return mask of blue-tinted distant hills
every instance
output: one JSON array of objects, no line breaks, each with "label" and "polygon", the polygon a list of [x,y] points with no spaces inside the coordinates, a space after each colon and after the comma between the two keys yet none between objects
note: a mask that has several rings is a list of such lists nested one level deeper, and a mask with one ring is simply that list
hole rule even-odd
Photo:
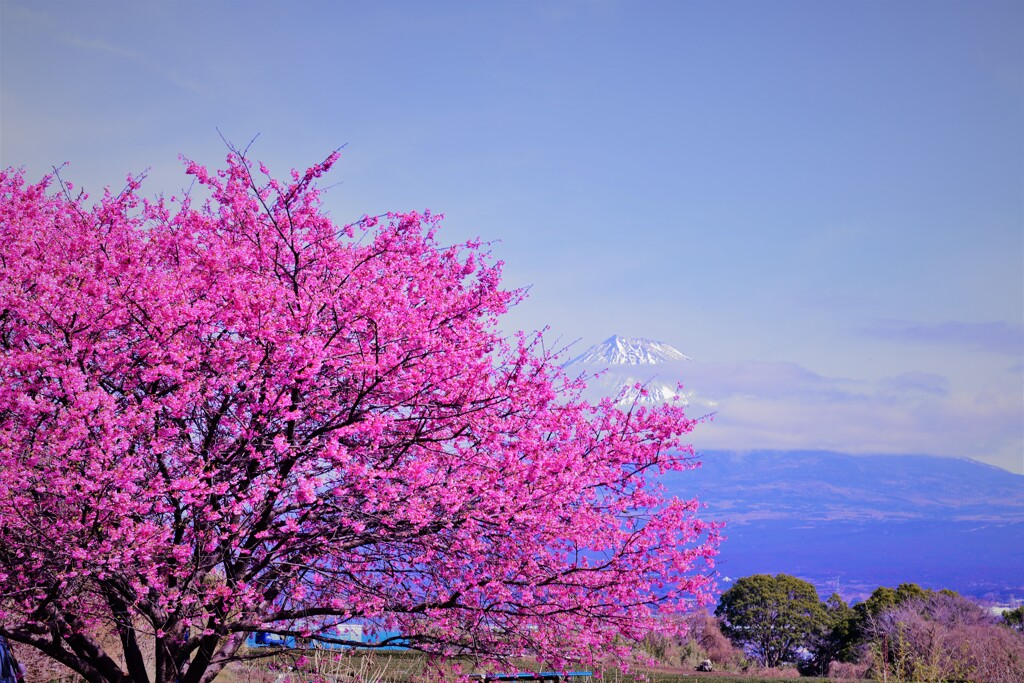
[{"label": "blue-tinted distant hills", "polygon": [[835,590],[848,599],[863,598],[879,585],[913,582],[932,588],[950,588],[971,596],[1001,603],[1024,599],[1024,476],[970,460],[921,456],[859,456],[817,451],[761,451],[745,453],[710,451],[700,453],[701,470],[670,474],[664,481],[672,495],[700,498],[707,506],[703,516],[727,522],[719,565],[723,590],[730,580],[755,573],[790,573],[811,580],[825,596]]},{"label": "blue-tinted distant hills", "polygon": [[[733,579],[756,573],[790,573],[812,581],[825,596],[836,590],[847,599],[863,598],[878,586],[912,582],[931,588],[951,588],[964,594],[1001,603],[1024,599],[1024,476],[971,460],[907,455],[851,455],[821,451],[700,452],[701,470],[670,474],[665,480],[670,493],[683,498],[699,497],[707,506],[703,516],[728,523],[718,565],[723,589]],[[565,364],[567,372],[598,373],[590,388],[595,396],[623,396],[623,401],[659,404],[679,394],[673,378],[693,377],[695,367],[688,357],[665,343],[646,339],[613,336]],[[636,382],[646,383],[647,397],[629,389]],[[699,396],[686,394],[683,401],[699,401]]]},{"label": "blue-tinted distant hills", "polygon": [[703,466],[696,472],[673,476],[673,490],[679,494],[686,492],[699,496],[716,518],[743,520],[790,518],[825,520],[979,520],[1024,522],[1024,476],[972,460],[926,456],[892,455],[851,455],[819,451],[758,451],[746,453],[709,451],[698,454]]}]

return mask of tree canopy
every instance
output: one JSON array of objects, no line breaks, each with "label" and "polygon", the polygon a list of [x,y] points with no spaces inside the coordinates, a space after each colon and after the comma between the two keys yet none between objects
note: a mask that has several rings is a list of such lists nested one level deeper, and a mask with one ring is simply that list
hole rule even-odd
[{"label": "tree canopy", "polygon": [[834,593],[822,605],[820,625],[810,633],[806,645],[811,658],[802,664],[801,669],[813,675],[823,676],[828,675],[832,661],[842,661],[851,662],[856,660],[858,654],[857,649],[859,635],[858,624],[858,613],[845,602],[839,594]]},{"label": "tree canopy", "polygon": [[723,593],[715,612],[722,622],[723,632],[739,645],[743,647],[764,666],[773,667],[796,660],[798,649],[807,645],[812,636],[822,630],[826,615],[813,584],[786,574],[771,575],[759,574],[738,579],[733,586]]},{"label": "tree canopy", "polygon": [[917,584],[904,582],[900,584],[895,588],[880,586],[874,590],[868,599],[858,604],[856,608],[862,621],[864,621],[901,606],[911,601],[926,599],[933,592],[923,588]]},{"label": "tree canopy", "polygon": [[[820,604],[812,585],[796,578],[782,574],[749,576],[740,580],[722,596],[716,612],[728,637],[766,667],[794,661],[804,675],[926,681],[974,680],[992,683],[1016,683],[1024,679],[1024,638],[1017,627],[1023,609],[1010,610],[999,621],[985,608],[949,589],[933,590],[911,583],[877,588],[868,599],[851,607],[836,593]],[[837,672],[833,664],[841,661],[847,665]]]},{"label": "tree canopy", "polygon": [[[718,530],[697,517],[698,502],[663,498],[655,481],[660,471],[693,467],[693,452],[681,441],[694,425],[679,407],[616,409],[610,400],[593,407],[580,399],[581,384],[564,376],[539,335],[501,336],[497,321],[520,295],[500,288],[500,268],[474,243],[444,248],[435,237],[440,217],[429,213],[396,213],[338,226],[321,211],[315,183],[337,155],[284,183],[234,151],[217,174],[189,161],[187,171],[210,198],[140,199],[138,180],[92,204],[54,176],[29,185],[18,171],[0,173],[0,634],[47,654],[92,682],[208,683],[227,663],[241,656],[245,635],[257,631],[330,639],[336,624],[359,623],[369,630],[399,632],[405,644],[438,655],[510,656],[529,650],[553,665],[596,656],[671,620],[656,619],[706,600]],[[145,662],[143,642],[153,649],[155,661]]]},{"label": "tree canopy", "polygon": [[905,600],[869,616],[866,628],[871,646],[873,676],[877,679],[916,681],[942,681],[965,680],[993,683],[1016,683],[1024,679],[1024,636],[998,624],[995,617],[984,607],[949,590],[904,591]]}]

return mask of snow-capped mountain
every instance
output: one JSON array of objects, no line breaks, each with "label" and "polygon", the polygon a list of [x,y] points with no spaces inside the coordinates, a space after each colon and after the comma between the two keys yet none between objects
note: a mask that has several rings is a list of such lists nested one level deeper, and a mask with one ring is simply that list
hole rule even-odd
[{"label": "snow-capped mountain", "polygon": [[[641,338],[622,337],[614,335],[599,344],[592,346],[562,366],[571,374],[582,373],[595,376],[588,381],[588,393],[593,398],[604,396],[618,397],[619,404],[643,403],[656,405],[677,400],[686,405],[691,397],[678,391],[681,364],[693,360],[665,342]],[[637,389],[636,385],[642,385],[642,390]]]},{"label": "snow-capped mountain", "polygon": [[614,335],[601,343],[588,348],[585,352],[569,361],[566,366],[581,364],[609,366],[618,365],[655,365],[672,361],[686,361],[691,359],[667,343],[643,338],[630,338]]}]

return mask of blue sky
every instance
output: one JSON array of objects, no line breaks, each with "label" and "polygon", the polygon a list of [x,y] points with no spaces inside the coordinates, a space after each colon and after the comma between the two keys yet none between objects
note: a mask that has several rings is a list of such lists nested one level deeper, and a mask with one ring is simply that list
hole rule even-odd
[{"label": "blue sky", "polygon": [[971,457],[1024,473],[1024,6],[1019,2],[459,2],[399,2],[0,1],[0,164],[22,166],[34,177],[67,160],[64,176],[94,193],[148,167],[150,193],[179,191],[185,183],[179,153],[216,167],[226,153],[216,129],[241,146],[259,133],[252,154],[280,172],[310,165],[345,144],[325,205],[339,222],[387,210],[432,209],[447,214],[444,236],[452,242],[479,235],[506,264],[506,283],[531,287],[531,298],[508,317],[509,329],[551,326],[551,335],[580,349],[614,334],[662,339],[699,361],[691,382],[716,387],[720,416],[693,435],[698,448],[830,448],[850,452],[921,453]]}]

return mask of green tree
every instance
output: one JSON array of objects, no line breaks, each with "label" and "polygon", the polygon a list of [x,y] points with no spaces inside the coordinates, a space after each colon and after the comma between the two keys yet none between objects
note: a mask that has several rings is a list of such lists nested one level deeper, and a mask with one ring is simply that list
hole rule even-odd
[{"label": "green tree", "polygon": [[1013,629],[1019,632],[1024,632],[1024,605],[1023,605],[1007,611],[1002,614],[1003,623]]},{"label": "green tree", "polygon": [[807,646],[812,655],[811,659],[801,666],[801,671],[809,675],[824,676],[828,674],[829,668],[833,661],[852,661],[856,660],[859,635],[858,627],[859,621],[857,612],[852,608],[837,594],[833,593],[823,605],[823,611],[821,628],[811,635]]},{"label": "green tree", "polygon": [[[924,600],[933,592],[925,589],[914,583],[902,583],[895,589],[883,586],[876,588],[869,598],[855,607],[862,621],[864,621],[869,617],[876,617],[882,613],[903,605],[912,600]],[[956,595],[951,591],[943,591],[949,594]]]},{"label": "green tree", "polygon": [[795,661],[798,649],[812,644],[812,638],[822,631],[825,620],[825,610],[812,584],[784,573],[776,575],[759,574],[740,579],[722,595],[715,613],[722,621],[723,631],[733,642],[742,647],[765,667],[775,667],[783,663]]},{"label": "green tree", "polygon": [[[866,600],[857,604],[853,608],[856,614],[854,626],[854,642],[862,644],[870,640],[872,625],[883,614],[892,611],[913,601],[922,602],[935,593],[931,590],[922,588],[918,584],[903,582],[895,588],[883,586],[877,587]],[[951,597],[957,597],[956,592],[944,589],[940,592]]]}]

